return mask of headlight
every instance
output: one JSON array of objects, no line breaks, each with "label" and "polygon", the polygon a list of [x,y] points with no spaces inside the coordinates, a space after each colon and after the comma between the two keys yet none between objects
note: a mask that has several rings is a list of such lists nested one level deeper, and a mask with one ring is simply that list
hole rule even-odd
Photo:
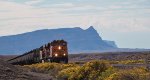
[{"label": "headlight", "polygon": [[65,52],[63,55],[66,56]]},{"label": "headlight", "polygon": [[61,47],[61,46],[59,46],[58,48],[60,51]]},{"label": "headlight", "polygon": [[55,57],[59,56],[57,55],[59,54],[55,54]]}]

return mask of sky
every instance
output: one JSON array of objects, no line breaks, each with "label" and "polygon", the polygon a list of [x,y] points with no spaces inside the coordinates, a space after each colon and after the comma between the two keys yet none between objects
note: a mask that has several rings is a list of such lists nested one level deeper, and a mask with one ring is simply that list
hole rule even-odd
[{"label": "sky", "polygon": [[0,36],[4,36],[18,34],[37,30],[42,29],[48,29],[72,27],[81,27],[82,29],[86,29],[90,26],[94,26],[94,27],[102,38],[102,39],[115,41],[119,48],[145,48],[150,49],[150,0],[0,0]]}]

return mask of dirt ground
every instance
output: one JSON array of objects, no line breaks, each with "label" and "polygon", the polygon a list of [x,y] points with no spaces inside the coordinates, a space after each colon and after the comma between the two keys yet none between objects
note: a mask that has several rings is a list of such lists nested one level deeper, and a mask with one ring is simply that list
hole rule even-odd
[{"label": "dirt ground", "polygon": [[56,80],[54,79],[50,76],[51,75],[40,73],[32,72],[24,70],[22,67],[12,65],[1,59],[0,60],[0,80]]}]

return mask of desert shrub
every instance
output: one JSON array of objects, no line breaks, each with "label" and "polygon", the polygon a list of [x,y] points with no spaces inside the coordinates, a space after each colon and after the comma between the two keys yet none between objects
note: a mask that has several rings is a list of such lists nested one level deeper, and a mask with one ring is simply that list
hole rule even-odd
[{"label": "desert shrub", "polygon": [[92,62],[88,62],[82,66],[78,73],[79,74],[80,74],[78,77],[78,79],[83,80],[83,79],[88,80],[86,79],[92,80],[97,78],[101,73],[106,71],[110,66],[108,63],[109,62],[103,61],[90,61]]},{"label": "desert shrub", "polygon": [[109,68],[112,68],[107,61],[91,61],[86,63],[82,66],[78,67],[74,67],[62,70],[63,71],[60,71],[57,77],[59,78],[57,79],[61,79],[76,80],[96,80],[96,79],[98,80],[99,76],[103,75],[101,74],[105,75],[103,74],[107,75],[107,73],[102,73],[106,71],[109,72],[112,70]]},{"label": "desert shrub", "polygon": [[27,65],[24,66],[30,68],[31,71],[36,72],[47,73],[48,71],[53,69],[60,65],[60,64],[55,63],[49,64],[51,63],[41,63],[37,64]]},{"label": "desert shrub", "polygon": [[66,79],[72,80],[70,79],[80,68],[80,66],[76,67],[73,67],[64,69],[58,73],[57,77],[59,80]]},{"label": "desert shrub", "polygon": [[74,67],[64,69],[59,72],[57,78],[60,80],[150,80],[150,73],[147,72],[145,68],[140,68],[128,69],[124,70],[120,69],[116,69],[110,66],[108,62],[106,61],[91,61],[86,63],[82,66]]},{"label": "desert shrub", "polygon": [[104,72],[102,72],[102,73],[98,78],[97,80],[110,80],[108,78],[117,71],[117,70],[112,67],[108,69]]},{"label": "desert shrub", "polygon": [[135,68],[131,70],[121,70],[117,71],[109,76],[109,77],[104,80],[150,80],[150,76],[149,78],[150,74],[147,72],[146,71],[146,70],[142,68]]},{"label": "desert shrub", "polygon": [[108,61],[96,60],[88,62],[82,65],[76,64],[69,64],[53,63],[41,63],[30,65],[25,65],[24,67],[28,68],[32,71],[44,73],[47,73],[54,77],[57,77],[58,80],[150,80],[150,73],[144,68],[135,68],[131,70],[132,69],[126,69],[124,70],[120,69],[116,69],[112,67]]},{"label": "desert shrub", "polygon": [[79,65],[73,64],[68,64],[54,63],[39,63],[37,64],[27,65],[23,66],[26,67],[30,69],[30,71],[43,73],[47,73],[50,74],[50,75],[55,77],[58,73],[60,71],[64,69],[71,68],[72,67],[76,67]]}]

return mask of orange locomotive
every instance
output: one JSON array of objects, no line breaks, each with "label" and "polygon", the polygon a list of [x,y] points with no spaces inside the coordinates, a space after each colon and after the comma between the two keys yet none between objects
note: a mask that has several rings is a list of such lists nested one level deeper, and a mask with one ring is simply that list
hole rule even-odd
[{"label": "orange locomotive", "polygon": [[45,62],[49,61],[54,62],[63,62],[68,63],[68,55],[67,42],[63,40],[54,40],[54,41],[47,45],[44,46],[46,47],[43,46],[39,49],[41,50],[40,53],[40,58],[42,61],[43,62],[47,61]]}]

